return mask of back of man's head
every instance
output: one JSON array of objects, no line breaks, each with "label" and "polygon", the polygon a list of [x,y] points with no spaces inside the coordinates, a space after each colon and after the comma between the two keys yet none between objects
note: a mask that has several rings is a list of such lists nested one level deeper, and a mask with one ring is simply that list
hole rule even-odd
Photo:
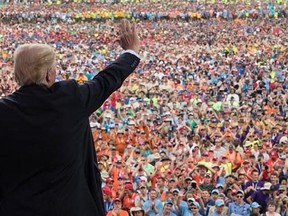
[{"label": "back of man's head", "polygon": [[52,69],[56,66],[55,53],[52,47],[48,45],[44,44],[25,44],[17,48],[14,54],[14,72],[16,81],[20,86],[34,84],[40,84],[44,81],[48,71]]}]

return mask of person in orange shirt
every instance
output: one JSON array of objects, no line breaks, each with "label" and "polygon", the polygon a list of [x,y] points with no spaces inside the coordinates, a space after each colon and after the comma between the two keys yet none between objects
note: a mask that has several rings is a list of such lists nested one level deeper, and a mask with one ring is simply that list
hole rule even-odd
[{"label": "person in orange shirt", "polygon": [[116,148],[120,155],[123,155],[124,152],[126,147],[127,136],[125,134],[124,136],[124,131],[119,130],[117,134],[117,137],[116,135],[114,140],[115,142]]},{"label": "person in orange shirt", "polygon": [[133,186],[132,184],[126,184],[125,186],[125,190],[123,196],[123,208],[128,209],[126,210],[130,210],[131,208],[136,206],[136,201],[139,200],[139,195],[134,191]]},{"label": "person in orange shirt", "polygon": [[229,145],[229,149],[223,154],[223,156],[228,158],[228,161],[232,163],[233,167],[232,168],[233,170],[241,166],[242,160],[241,156],[238,151],[235,150],[233,145]]},{"label": "person in orange shirt", "polygon": [[114,199],[114,206],[112,210],[108,211],[107,215],[105,216],[129,216],[128,212],[124,210],[122,210],[122,206],[121,201],[119,198],[115,198],[117,199]]},{"label": "person in orange shirt", "polygon": [[87,81],[88,81],[87,77],[85,76],[83,72],[79,72],[77,76],[76,75],[76,80],[78,84],[82,85],[83,84]]},{"label": "person in orange shirt", "polygon": [[121,158],[117,159],[117,161],[113,161],[111,166],[108,172],[110,176],[111,176],[114,181],[113,186],[113,187],[116,191],[118,189],[119,181],[118,183],[119,177],[122,178],[127,174],[125,168],[124,170],[124,165],[121,159],[119,159]]}]

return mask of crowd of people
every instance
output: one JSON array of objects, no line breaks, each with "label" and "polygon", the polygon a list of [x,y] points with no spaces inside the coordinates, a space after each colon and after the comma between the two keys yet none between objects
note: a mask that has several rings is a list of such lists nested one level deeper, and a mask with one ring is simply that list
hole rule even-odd
[{"label": "crowd of people", "polygon": [[240,19],[279,18],[283,18],[287,17],[287,9],[286,7],[287,1],[278,1],[274,3],[272,2],[252,1],[252,4],[243,3],[238,3],[236,8],[234,4],[228,4],[224,1],[218,4],[212,4],[200,2],[180,1],[161,1],[153,3],[149,1],[140,1],[137,3],[132,4],[122,3],[119,8],[119,4],[104,4],[100,2],[81,4],[77,3],[77,1],[70,4],[65,4],[65,7],[59,7],[61,1],[53,3],[51,0],[48,4],[41,4],[37,3],[29,4],[11,4],[5,7],[6,9],[1,11],[0,16],[3,22],[10,23],[28,22],[33,23],[51,23],[53,24],[61,22],[70,23],[85,21],[91,22],[92,21],[115,20],[124,18],[138,20],[152,20],[156,21],[165,20],[184,20],[186,21],[198,19],[214,19],[212,18],[231,20]]},{"label": "crowd of people", "polygon": [[[80,85],[90,79],[119,55],[121,51],[115,40],[117,38],[115,13],[122,12],[117,18],[134,19],[139,26],[142,48],[140,52],[141,64],[123,86],[106,101],[101,108],[90,117],[99,169],[102,177],[104,204],[108,215],[175,215],[179,216],[200,215],[277,215],[286,216],[288,209],[288,134],[287,122],[288,110],[287,104],[288,74],[288,33],[285,1],[264,4],[263,10],[254,10],[257,4],[241,4],[237,7],[226,4],[172,1],[176,4],[168,4],[164,1],[154,2],[145,1],[141,3],[92,5],[86,4],[49,5],[43,6],[9,5],[1,8],[0,48],[0,94],[3,98],[17,88],[13,75],[13,52],[22,43],[46,43],[54,47],[57,53],[58,65],[57,81],[75,79]],[[92,11],[108,15],[109,19],[88,17],[89,22],[80,15],[78,22],[71,14],[84,14]],[[248,11],[244,19],[237,15],[244,11]],[[168,16],[164,19],[155,19],[158,15]],[[188,17],[189,11],[196,8],[194,14]],[[251,15],[252,10],[257,12],[257,18]],[[269,16],[259,16],[259,11],[263,12]],[[66,21],[57,19],[64,14]],[[205,14],[212,9],[208,19]],[[147,14],[154,14],[151,20]],[[195,15],[198,19],[190,19]]]}]

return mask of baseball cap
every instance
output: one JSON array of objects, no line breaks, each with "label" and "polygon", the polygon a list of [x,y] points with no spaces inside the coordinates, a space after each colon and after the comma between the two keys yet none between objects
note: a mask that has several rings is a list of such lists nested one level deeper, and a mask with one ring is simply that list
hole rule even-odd
[{"label": "baseball cap", "polygon": [[195,202],[195,199],[191,197],[186,200],[189,202]]},{"label": "baseball cap", "polygon": [[215,206],[220,207],[220,206],[224,206],[225,204],[223,200],[221,199],[217,199],[215,202]]},{"label": "baseball cap", "polygon": [[176,192],[179,193],[180,192],[178,188],[173,188],[175,189],[172,189],[171,193],[172,191],[172,193]]},{"label": "baseball cap", "polygon": [[144,210],[142,208],[138,207],[132,207],[130,210],[130,212],[133,216],[133,212],[139,212],[140,211],[144,213]]},{"label": "baseball cap", "polygon": [[164,205],[171,204],[169,205],[173,205],[173,203],[171,199],[168,199],[168,201],[167,199],[165,203],[164,201]]},{"label": "baseball cap", "polygon": [[260,208],[262,206],[260,205],[256,202],[254,202],[251,204],[251,208]]},{"label": "baseball cap", "polygon": [[193,202],[189,205],[191,206],[195,206],[199,209],[200,208],[200,204],[196,201]]},{"label": "baseball cap", "polygon": [[126,184],[125,186],[125,190],[129,190],[133,189],[133,185],[131,184]]},{"label": "baseball cap", "polygon": [[120,198],[116,198],[115,197],[114,202],[118,202],[116,201],[121,202]]},{"label": "baseball cap", "polygon": [[238,194],[239,194],[239,193],[243,195],[245,194],[243,190],[239,190],[235,193]]},{"label": "baseball cap", "polygon": [[216,189],[220,188],[220,187],[224,188],[224,185],[220,183],[216,185]]},{"label": "baseball cap", "polygon": [[140,181],[144,181],[147,182],[147,177],[145,176],[141,176],[140,179]]},{"label": "baseball cap", "polygon": [[104,186],[102,189],[102,190],[105,195],[112,196],[112,192],[110,188],[108,186]]}]

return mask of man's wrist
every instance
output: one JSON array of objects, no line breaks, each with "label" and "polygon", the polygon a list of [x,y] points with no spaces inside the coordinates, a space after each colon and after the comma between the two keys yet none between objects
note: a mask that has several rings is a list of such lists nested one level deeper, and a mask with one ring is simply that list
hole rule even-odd
[{"label": "man's wrist", "polygon": [[128,49],[123,52],[124,53],[129,53],[133,55],[134,55],[140,59],[141,59],[138,53],[135,51],[131,49]]}]

